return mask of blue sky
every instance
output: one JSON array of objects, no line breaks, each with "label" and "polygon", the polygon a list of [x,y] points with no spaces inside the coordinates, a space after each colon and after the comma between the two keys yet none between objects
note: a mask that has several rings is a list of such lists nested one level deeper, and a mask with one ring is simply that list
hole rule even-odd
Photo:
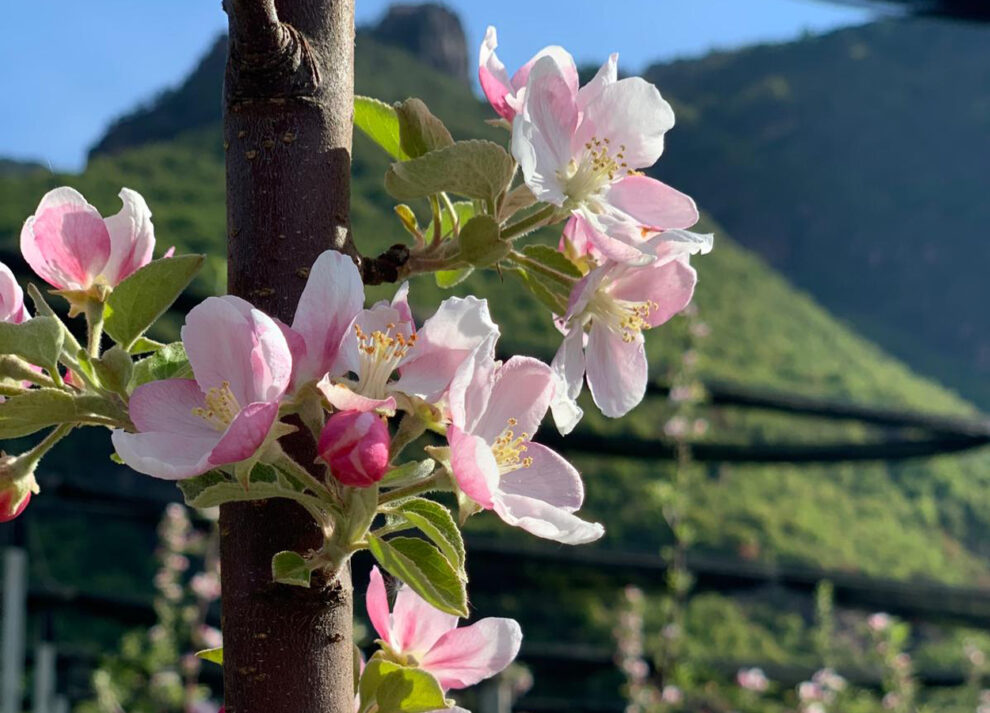
[{"label": "blue sky", "polygon": [[[0,113],[0,156],[37,160],[62,171],[82,168],[86,150],[111,119],[181,80],[215,36],[227,27],[220,0],[102,0],[93,3],[76,0],[40,0],[33,2],[11,2],[4,12],[7,27],[17,28],[0,42],[0,95],[6,99]],[[869,11],[809,0],[583,0],[451,0],[446,3],[462,16],[472,57],[488,23],[499,28],[499,55],[511,70],[546,44],[564,44],[581,63],[599,61],[611,51],[620,51],[620,66],[633,72],[656,60],[698,55],[714,48],[730,48],[762,41],[788,40],[806,31],[821,31],[870,19]],[[376,20],[388,6],[388,0],[356,0],[359,24]]]}]

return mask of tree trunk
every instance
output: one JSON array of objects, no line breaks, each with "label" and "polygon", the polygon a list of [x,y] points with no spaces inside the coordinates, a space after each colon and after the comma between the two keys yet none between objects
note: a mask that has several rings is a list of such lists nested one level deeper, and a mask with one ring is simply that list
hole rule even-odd
[{"label": "tree trunk", "polygon": [[[349,181],[353,102],[354,0],[225,0],[231,34],[224,97],[224,139],[226,152],[229,291],[285,322],[290,323],[311,264],[320,253],[330,247],[354,254],[349,242]],[[222,505],[220,515],[225,699],[227,713],[351,713],[353,709],[352,595],[349,571],[332,581],[315,573],[310,589],[271,583],[271,556],[281,550],[305,551],[321,545],[321,534],[305,511],[287,500]],[[316,457],[308,438],[283,439],[287,451],[305,465]]]}]

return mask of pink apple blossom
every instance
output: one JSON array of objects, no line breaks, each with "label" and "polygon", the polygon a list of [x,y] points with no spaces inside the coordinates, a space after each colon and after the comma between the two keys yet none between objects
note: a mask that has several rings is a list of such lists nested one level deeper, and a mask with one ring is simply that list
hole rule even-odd
[{"label": "pink apple blossom", "polygon": [[539,52],[525,64],[510,78],[503,63],[499,60],[495,52],[497,45],[497,36],[495,27],[489,26],[479,51],[479,77],[480,85],[491,105],[500,116],[511,122],[521,106],[530,72],[535,63],[544,57],[548,57],[556,63],[567,84],[574,92],[578,91],[579,79],[577,69],[573,59],[567,51],[558,46],[548,46]]},{"label": "pink apple blossom", "polygon": [[9,522],[22,514],[27,507],[30,501],[32,493],[29,491],[12,485],[0,493],[0,523]]},{"label": "pink apple blossom", "polygon": [[452,473],[460,490],[482,508],[495,511],[503,521],[540,537],[568,544],[582,544],[599,539],[604,533],[602,525],[582,520],[574,514],[582,505],[584,497],[583,484],[575,468],[554,451],[531,440],[548,409],[555,390],[554,374],[548,366],[532,358],[515,356],[503,364],[486,355],[480,355],[465,364],[451,387],[450,399],[451,423],[448,429]]},{"label": "pink apple blossom", "polygon": [[164,479],[182,479],[249,458],[263,445],[277,417],[279,402],[289,383],[292,365],[290,350],[282,331],[272,319],[240,298],[227,296],[209,298],[189,312],[181,334],[196,380],[178,379],[151,382],[136,388],[130,399],[130,416],[137,429],[135,434],[116,429],[111,438],[119,455],[133,470]]},{"label": "pink apple blossom", "polygon": [[736,679],[739,686],[745,689],[757,692],[765,692],[769,686],[769,680],[761,668],[744,668],[737,672]]},{"label": "pink apple blossom", "polygon": [[344,485],[355,487],[368,487],[381,480],[388,467],[390,439],[388,428],[380,416],[373,412],[351,411],[339,411],[330,416],[319,437],[318,454],[330,467],[333,477]]},{"label": "pink apple blossom", "polygon": [[0,262],[0,322],[6,322],[18,324],[23,322],[30,317],[24,303],[23,292],[10,269],[4,264]]},{"label": "pink apple blossom", "polygon": [[105,219],[80,193],[68,186],[49,191],[42,199],[34,215],[28,218],[21,231],[20,244],[24,258],[37,274],[57,289],[86,291],[95,286],[113,287],[151,260],[155,241],[150,211],[142,195],[125,187],[118,193],[123,203],[122,211]]},{"label": "pink apple blossom", "polygon": [[358,314],[343,337],[333,373],[320,382],[319,388],[334,407],[343,410],[395,412],[398,399],[417,398],[436,404],[444,395],[460,365],[482,345],[493,345],[499,329],[491,320],[486,301],[474,297],[450,298],[441,303],[436,313],[417,331],[407,300],[408,284],[403,283],[390,303],[382,301]]},{"label": "pink apple blossom", "polygon": [[485,618],[469,626],[457,628],[458,618],[434,608],[405,585],[400,586],[390,612],[384,580],[378,568],[373,567],[366,596],[367,613],[375,630],[391,656],[417,666],[435,677],[444,689],[461,689],[475,684],[500,672],[514,660],[521,646],[522,634],[518,622],[506,618]]},{"label": "pink apple blossom", "polygon": [[650,252],[641,250],[644,232],[688,228],[699,219],[693,199],[638,171],[655,163],[663,151],[665,132],[674,125],[673,111],[654,86],[639,77],[617,79],[617,55],[613,54],[589,83],[577,90],[552,57],[541,57],[531,68],[520,108],[513,121],[512,152],[520,166],[525,182],[539,200],[561,207],[587,224],[589,238],[603,255],[616,261],[641,263],[651,260]]},{"label": "pink apple blossom", "polygon": [[696,273],[689,263],[689,255],[710,250],[712,237],[681,231],[668,231],[654,236],[642,246],[655,257],[652,263],[638,265],[609,261],[588,273],[573,287],[567,312],[561,322],[565,337],[552,363],[561,385],[552,405],[555,420],[562,433],[570,432],[583,415],[575,402],[580,392],[585,375],[595,403],[606,417],[624,416],[643,399],[647,382],[648,368],[642,331],[664,323],[690,303],[696,282]]}]

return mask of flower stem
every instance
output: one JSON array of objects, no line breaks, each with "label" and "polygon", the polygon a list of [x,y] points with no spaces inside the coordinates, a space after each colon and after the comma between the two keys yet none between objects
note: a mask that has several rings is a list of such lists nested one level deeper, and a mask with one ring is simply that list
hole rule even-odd
[{"label": "flower stem", "polygon": [[380,495],[379,500],[379,506],[404,498],[439,489],[441,475],[443,469],[439,469],[430,476],[422,480],[412,484],[391,490]]},{"label": "flower stem", "polygon": [[85,310],[85,314],[87,325],[87,342],[88,352],[92,357],[97,358],[100,356],[100,348],[103,331],[104,317],[104,303],[93,300],[88,302]]},{"label": "flower stem", "polygon": [[53,429],[35,446],[25,453],[21,457],[28,461],[32,467],[36,466],[47,452],[72,431],[76,424],[61,424]]},{"label": "flower stem", "polygon": [[507,241],[518,238],[550,222],[558,208],[552,204],[548,204],[543,208],[534,212],[507,226],[501,232],[500,239]]},{"label": "flower stem", "polygon": [[314,492],[322,503],[331,507],[335,512],[339,512],[339,505],[336,498],[327,486],[292,458],[282,451],[273,464]]},{"label": "flower stem", "polygon": [[569,291],[579,279],[553,269],[544,264],[530,258],[517,251],[512,251],[507,257],[508,260],[537,273],[541,274],[550,279],[566,287]]}]

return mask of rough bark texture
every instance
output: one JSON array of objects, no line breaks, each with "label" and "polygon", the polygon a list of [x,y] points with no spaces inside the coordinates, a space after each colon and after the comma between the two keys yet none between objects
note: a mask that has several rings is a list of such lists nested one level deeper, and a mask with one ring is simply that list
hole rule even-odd
[{"label": "rough bark texture", "polygon": [[[231,39],[224,95],[224,123],[227,175],[229,290],[285,322],[290,322],[310,266],[319,253],[331,247],[349,252],[349,181],[353,94],[354,0],[226,0]],[[270,557],[280,550],[304,551],[320,544],[320,534],[308,515],[292,502],[278,501],[222,505],[220,518],[222,563],[225,703],[228,713],[350,713],[353,709],[352,599],[349,572],[332,582],[315,575],[310,590],[271,583]],[[283,444],[303,464],[314,462],[308,439],[288,437]]]}]

